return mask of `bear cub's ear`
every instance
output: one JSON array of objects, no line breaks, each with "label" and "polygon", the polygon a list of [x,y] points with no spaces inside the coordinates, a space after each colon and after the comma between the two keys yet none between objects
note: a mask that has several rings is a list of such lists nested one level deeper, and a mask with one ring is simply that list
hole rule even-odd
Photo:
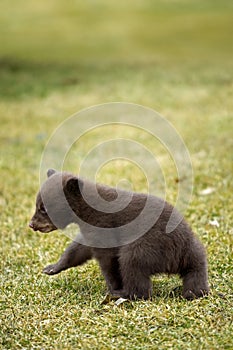
[{"label": "bear cub's ear", "polygon": [[73,177],[69,179],[68,178],[66,185],[65,184],[65,189],[66,189],[68,193],[77,195],[78,193],[79,195],[83,187],[83,181],[77,178],[78,177]]},{"label": "bear cub's ear", "polygon": [[57,172],[55,171],[57,170],[52,169],[48,169],[47,172],[47,176],[48,178]]}]

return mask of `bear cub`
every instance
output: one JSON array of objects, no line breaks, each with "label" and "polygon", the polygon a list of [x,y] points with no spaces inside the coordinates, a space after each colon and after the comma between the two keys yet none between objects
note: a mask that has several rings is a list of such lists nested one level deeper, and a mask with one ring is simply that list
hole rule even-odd
[{"label": "bear cub", "polygon": [[[68,247],[57,262],[44,268],[43,273],[53,275],[72,267],[78,266],[93,258],[98,261],[110,293],[116,296],[132,299],[147,299],[151,297],[152,287],[150,276],[161,273],[178,274],[183,282],[183,297],[190,300],[204,296],[209,293],[206,255],[204,247],[178,211],[171,205],[165,201],[155,196],[116,189],[108,186],[93,183],[65,172],[60,172],[50,169],[47,173],[48,178],[42,186],[37,196],[35,213],[28,225],[35,231],[48,232],[58,229],[63,229],[72,222],[79,225],[81,233]],[[119,205],[114,207],[114,202]]]}]

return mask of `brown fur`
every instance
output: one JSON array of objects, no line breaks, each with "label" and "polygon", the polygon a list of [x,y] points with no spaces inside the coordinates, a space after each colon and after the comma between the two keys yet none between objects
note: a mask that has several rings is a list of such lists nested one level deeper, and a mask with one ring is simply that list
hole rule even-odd
[{"label": "brown fur", "polygon": [[[190,299],[197,298],[207,294],[209,290],[208,283],[206,254],[203,245],[192,232],[189,226],[177,211],[168,203],[154,196],[149,196],[145,194],[117,191],[113,188],[102,185],[97,185],[67,173],[58,173],[49,169],[48,178],[37,195],[36,211],[29,225],[32,229],[44,232],[49,232],[58,228],[64,228],[72,222],[77,223],[83,236],[80,241],[74,241],[65,251],[58,262],[45,268],[44,273],[51,275],[56,274],[66,269],[83,264],[88,260],[94,258],[98,261],[110,292],[114,294],[132,299],[137,298],[150,298],[152,290],[150,276],[161,273],[177,274],[183,279],[183,298]],[[88,194],[92,195],[96,186],[101,197],[111,205],[119,195],[122,202],[126,201],[128,204],[122,209],[114,213],[94,209],[83,197],[81,193],[82,187],[86,188]],[[147,200],[149,200],[149,209],[145,217],[140,220],[135,230],[127,235],[121,228],[136,219],[142,212]],[[177,224],[172,232],[167,232],[166,228],[172,213]],[[158,217],[148,230],[144,228],[153,216]],[[107,233],[103,232],[103,237],[101,229],[108,229]],[[67,201],[69,206],[73,210],[67,210]],[[95,203],[95,196],[93,196],[93,203]],[[60,192],[64,191],[65,196]],[[136,235],[136,239],[132,239]]]}]

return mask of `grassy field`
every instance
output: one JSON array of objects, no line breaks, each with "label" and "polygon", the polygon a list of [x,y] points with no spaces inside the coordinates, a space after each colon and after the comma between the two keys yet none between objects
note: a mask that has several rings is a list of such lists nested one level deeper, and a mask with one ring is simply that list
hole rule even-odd
[{"label": "grassy field", "polygon": [[[0,194],[1,272],[0,333],[1,349],[232,349],[233,269],[233,204],[232,200],[233,182],[233,114],[233,74],[232,53],[233,7],[230,1],[145,1],[119,1],[115,4],[105,1],[70,2],[60,1],[39,2],[11,1],[2,0],[0,7],[0,140],[1,150],[0,167],[1,171]],[[171,294],[172,289],[180,285],[179,277],[153,276],[153,297],[151,301],[141,301],[115,306],[113,302],[102,304],[106,290],[98,265],[94,261],[79,268],[69,270],[51,278],[41,273],[44,266],[57,260],[70,240],[60,232],[45,234],[32,232],[27,226],[34,209],[35,196],[39,186],[40,159],[50,135],[67,117],[86,107],[112,101],[132,102],[153,108],[169,120],[182,136],[191,156],[194,175],[193,195],[185,216],[206,247],[208,253],[210,293],[208,297],[190,302]],[[130,180],[138,191],[145,191],[145,180],[141,172],[124,163],[113,163],[103,167],[98,175],[99,180],[113,185],[123,177]],[[71,170],[76,170],[87,148],[113,134],[111,129],[101,129],[96,134],[90,133],[79,143],[79,153]],[[168,189],[168,198],[172,203],[177,186],[172,166],[165,162],[164,167]],[[116,135],[133,138],[140,141],[140,133],[126,129],[116,130]],[[151,149],[154,144],[147,136],[144,141]],[[203,196],[203,189],[212,188],[213,192]],[[216,219],[220,226],[210,225]]]}]

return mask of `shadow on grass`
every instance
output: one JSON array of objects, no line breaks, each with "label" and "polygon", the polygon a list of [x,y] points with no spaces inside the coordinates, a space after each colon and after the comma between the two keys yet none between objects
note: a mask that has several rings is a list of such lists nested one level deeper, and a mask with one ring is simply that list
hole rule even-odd
[{"label": "shadow on grass", "polygon": [[[105,284],[101,277],[97,278],[94,283],[92,278],[88,279],[83,279],[75,278],[75,271],[71,275],[67,274],[67,275],[60,278],[52,279],[51,281],[51,285],[57,293],[62,295],[67,295],[70,293],[77,295],[77,299],[82,299],[85,295],[85,300],[91,300],[98,296],[100,303],[106,295],[107,291]],[[153,286],[152,299],[170,300],[171,299],[182,299],[182,286],[171,281],[171,283],[166,283],[167,279],[164,281],[153,281]]]},{"label": "shadow on grass", "polygon": [[41,97],[47,96],[52,90],[64,90],[72,86],[80,84],[81,80],[85,75],[85,71],[89,68],[77,65],[72,65],[45,63],[40,63],[26,62],[17,60],[2,58],[0,61],[0,94],[2,98],[9,99],[15,99],[34,96]]},{"label": "shadow on grass", "polygon": [[[64,92],[76,88],[80,91],[85,92],[92,88],[99,88],[113,83],[113,81],[123,81],[127,80],[129,76],[134,77],[137,71],[140,75],[140,71],[148,71],[148,74],[151,75],[151,70],[155,70],[154,64],[149,63],[145,64],[114,62],[105,63],[101,61],[65,63],[56,62],[52,63],[27,61],[9,58],[0,58],[0,96],[4,99],[15,99],[13,100],[35,97],[42,98],[47,96],[54,91]],[[163,75],[159,69],[156,74]]]},{"label": "shadow on grass", "polygon": [[[133,62],[111,61],[107,63],[100,60],[85,62],[83,61],[70,63],[52,62],[47,63],[43,61],[39,62],[20,60],[6,57],[0,58],[0,95],[2,99],[8,99],[12,100],[25,99],[33,97],[43,98],[54,92],[65,92],[75,88],[80,92],[87,92],[91,89],[101,89],[106,88],[106,91],[113,90],[118,82],[122,86],[127,86],[126,81],[131,86],[145,86],[148,91],[154,91],[155,85],[158,89],[162,86],[173,86],[175,89],[182,84],[196,88],[197,85],[229,85],[233,82],[229,75],[228,70],[221,72],[217,69],[208,68],[204,65],[172,65],[160,62],[145,62]],[[198,76],[193,73],[197,68],[199,72]]]}]

